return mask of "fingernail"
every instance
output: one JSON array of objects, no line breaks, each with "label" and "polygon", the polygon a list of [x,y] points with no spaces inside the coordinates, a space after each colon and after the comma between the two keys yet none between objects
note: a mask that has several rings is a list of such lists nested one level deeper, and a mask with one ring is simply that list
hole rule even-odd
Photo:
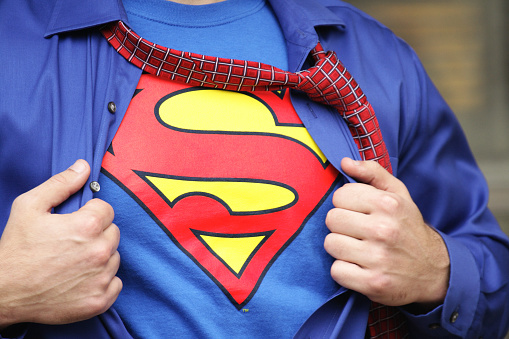
[{"label": "fingernail", "polygon": [[73,165],[68,168],[78,173],[81,173],[85,171],[86,167],[83,161],[79,160],[77,160]]}]

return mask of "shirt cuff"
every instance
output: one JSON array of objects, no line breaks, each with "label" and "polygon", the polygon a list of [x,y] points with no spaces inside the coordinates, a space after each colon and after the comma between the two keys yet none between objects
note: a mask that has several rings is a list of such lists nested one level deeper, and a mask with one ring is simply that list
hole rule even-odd
[{"label": "shirt cuff", "polygon": [[408,312],[402,309],[409,322],[410,330],[412,334],[417,333],[417,336],[411,336],[417,338],[424,338],[450,336],[451,334],[462,337],[466,337],[468,332],[472,325],[478,304],[480,295],[480,275],[474,257],[467,247],[457,240],[449,236],[438,231],[444,240],[447,247],[450,259],[450,274],[449,285],[444,303],[428,313],[416,315]]}]

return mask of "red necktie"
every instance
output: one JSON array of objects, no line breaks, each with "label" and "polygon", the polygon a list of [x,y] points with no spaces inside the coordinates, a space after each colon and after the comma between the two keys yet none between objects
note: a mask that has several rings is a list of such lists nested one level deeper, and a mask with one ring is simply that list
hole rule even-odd
[{"label": "red necktie", "polygon": [[[122,22],[119,22],[103,28],[102,33],[113,47],[126,59],[146,72],[164,78],[185,83],[194,86],[202,86],[237,91],[271,91],[291,88],[305,92],[311,100],[334,107],[345,120],[356,143],[363,160],[375,160],[392,173],[389,156],[373,109],[357,83],[339,60],[334,52],[324,52],[320,42],[311,52],[316,64],[309,69],[295,73],[284,71],[275,67],[256,62],[213,57],[170,49],[150,42],[137,35]],[[395,308],[372,302],[368,322],[368,327],[370,338],[385,338],[389,339],[402,338],[408,336],[404,316]]]}]

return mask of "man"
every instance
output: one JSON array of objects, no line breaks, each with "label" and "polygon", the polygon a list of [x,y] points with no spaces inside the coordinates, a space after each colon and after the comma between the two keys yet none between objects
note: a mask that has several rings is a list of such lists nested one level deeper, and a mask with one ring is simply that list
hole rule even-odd
[{"label": "man", "polygon": [[[1,224],[4,229],[0,244],[0,325],[4,337],[46,338],[87,337],[272,337],[365,337],[371,301],[397,307],[403,314],[412,337],[502,337],[507,329],[505,298],[508,278],[503,265],[509,256],[507,239],[486,207],[488,191],[452,113],[436,91],[411,50],[378,23],[341,1],[191,1],[187,4],[159,1],[17,2],[5,0],[0,4],[0,29],[4,33],[0,57],[3,64],[1,113]],[[334,50],[363,90],[375,110],[390,157],[394,176],[374,162],[360,162],[359,151],[338,112],[308,99],[304,92],[289,90],[237,92],[191,86],[144,73],[105,38],[119,20],[143,37],[162,46],[204,54],[267,63],[292,72],[311,66],[309,54],[319,40],[326,50]]]}]

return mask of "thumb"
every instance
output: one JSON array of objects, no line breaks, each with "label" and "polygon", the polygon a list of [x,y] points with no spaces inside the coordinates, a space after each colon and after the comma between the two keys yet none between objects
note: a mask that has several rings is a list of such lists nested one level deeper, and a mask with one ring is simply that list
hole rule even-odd
[{"label": "thumb", "polygon": [[83,187],[87,180],[90,172],[90,167],[86,161],[81,159],[76,161],[73,165],[66,170],[53,176],[46,181],[25,194],[31,202],[33,208],[40,211],[49,212],[53,208],[59,205],[66,200],[73,194]]},{"label": "thumb", "polygon": [[408,196],[410,195],[404,184],[398,179],[388,172],[388,171],[375,161],[357,161],[344,157],[341,162],[341,167],[345,173],[358,181],[369,185],[381,190],[389,192],[401,194]]}]

